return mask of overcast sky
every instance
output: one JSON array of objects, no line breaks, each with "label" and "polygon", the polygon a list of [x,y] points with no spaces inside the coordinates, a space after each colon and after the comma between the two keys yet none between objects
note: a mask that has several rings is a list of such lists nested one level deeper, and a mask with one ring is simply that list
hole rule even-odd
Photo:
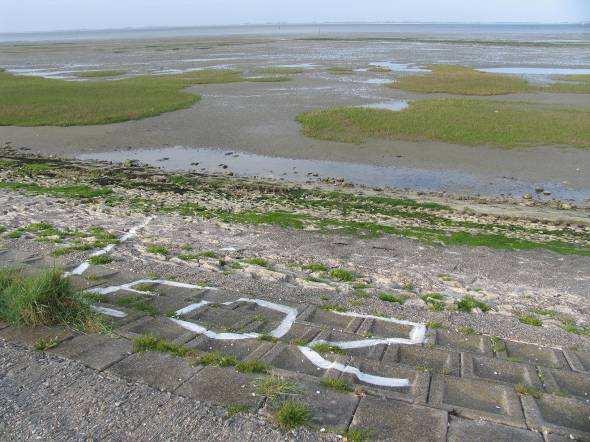
[{"label": "overcast sky", "polygon": [[432,21],[539,22],[590,21],[590,0],[361,0],[302,0],[292,1],[270,0],[0,0],[0,32],[24,32],[89,28],[94,29],[155,26],[187,26],[280,22],[301,23],[334,21]]}]

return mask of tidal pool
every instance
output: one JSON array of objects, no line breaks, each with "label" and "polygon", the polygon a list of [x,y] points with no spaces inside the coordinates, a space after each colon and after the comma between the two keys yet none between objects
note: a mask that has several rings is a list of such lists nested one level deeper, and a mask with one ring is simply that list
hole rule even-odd
[{"label": "tidal pool", "polygon": [[497,196],[502,195],[519,197],[526,193],[535,194],[534,189],[539,186],[552,195],[539,194],[534,197],[541,199],[555,198],[580,202],[590,198],[590,189],[572,189],[560,183],[544,182],[527,182],[508,177],[491,176],[482,178],[456,171],[423,169],[399,166],[380,166],[354,163],[273,157],[229,150],[177,146],[175,147],[88,153],[77,155],[81,159],[91,159],[118,162],[134,160],[170,171],[188,171],[212,173],[223,173],[232,172],[235,176],[282,180],[294,182],[317,182],[324,178],[341,178],[350,183],[372,187],[384,187],[422,191],[444,191],[452,193],[463,193],[487,196]]}]

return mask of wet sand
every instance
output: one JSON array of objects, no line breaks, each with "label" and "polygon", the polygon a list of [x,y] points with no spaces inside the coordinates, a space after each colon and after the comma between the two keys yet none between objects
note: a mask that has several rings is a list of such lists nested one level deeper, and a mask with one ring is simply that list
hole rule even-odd
[{"label": "wet sand", "polygon": [[[302,112],[328,107],[367,105],[393,100],[414,100],[434,96],[407,93],[389,88],[383,82],[393,79],[404,72],[376,73],[365,70],[372,64],[386,60],[399,63],[399,70],[415,69],[433,62],[457,63],[478,67],[495,67],[538,64],[563,68],[590,65],[589,48],[490,47],[473,44],[377,42],[305,41],[296,38],[266,39],[247,37],[229,39],[164,40],[160,41],[92,42],[57,45],[24,46],[4,45],[0,57],[0,65],[12,69],[41,69],[67,77],[74,70],[128,68],[132,73],[165,72],[211,67],[237,68],[251,75],[257,67],[280,65],[301,65],[306,72],[294,76],[293,81],[278,83],[240,83],[191,87],[189,91],[203,95],[203,99],[191,108],[139,121],[103,126],[57,128],[53,127],[25,128],[0,126],[0,141],[40,152],[74,156],[81,153],[154,149],[177,146],[244,152],[273,157],[331,161],[414,169],[423,174],[460,174],[478,182],[480,188],[495,182],[518,182],[517,192],[531,192],[538,186],[552,188],[565,199],[587,194],[590,190],[590,150],[552,146],[508,150],[484,146],[473,147],[426,141],[420,142],[373,140],[361,145],[314,140],[303,136],[295,117]],[[517,94],[486,99],[523,101],[564,106],[590,107],[588,96],[571,94]],[[331,75],[325,69],[335,65],[346,65],[358,70],[351,75]],[[532,81],[547,81],[547,76],[532,76]],[[466,192],[466,188],[452,187],[447,191]],[[489,63],[501,59],[503,63]]]}]

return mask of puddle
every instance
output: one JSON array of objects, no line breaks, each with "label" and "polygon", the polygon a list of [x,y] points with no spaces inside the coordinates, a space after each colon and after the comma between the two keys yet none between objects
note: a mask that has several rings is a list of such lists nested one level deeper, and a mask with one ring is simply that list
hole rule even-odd
[{"label": "puddle", "polygon": [[389,84],[394,82],[394,80],[393,79],[383,78],[373,78],[371,79],[365,80],[364,83],[371,84]]},{"label": "puddle", "polygon": [[549,68],[515,67],[502,67],[500,68],[488,68],[478,69],[479,71],[491,73],[526,75],[575,75],[586,74],[590,75],[590,69],[582,68]]},{"label": "puddle", "polygon": [[386,62],[373,62],[369,64],[372,66],[384,68],[387,68],[395,72],[408,72],[412,73],[425,72],[430,72],[430,70],[421,68],[414,65],[399,63],[390,62],[384,61]]},{"label": "puddle", "polygon": [[405,100],[396,100],[392,101],[389,101],[364,105],[359,107],[374,109],[378,109],[394,111],[401,111],[409,107],[409,103]]},{"label": "puddle", "polygon": [[526,193],[531,193],[535,187],[540,186],[552,193],[550,197],[537,196],[544,199],[556,198],[564,200],[569,199],[580,202],[590,198],[590,189],[578,190],[569,189],[558,183],[532,183],[498,176],[478,177],[463,172],[432,170],[391,166],[387,167],[341,162],[282,158],[208,148],[191,148],[179,146],[175,147],[81,154],[77,158],[121,162],[127,160],[134,160],[167,170],[199,171],[213,173],[233,172],[237,176],[277,179],[297,182],[318,181],[322,178],[339,178],[358,185],[427,191],[444,191],[455,193],[478,194],[488,196],[508,195],[519,197]]}]

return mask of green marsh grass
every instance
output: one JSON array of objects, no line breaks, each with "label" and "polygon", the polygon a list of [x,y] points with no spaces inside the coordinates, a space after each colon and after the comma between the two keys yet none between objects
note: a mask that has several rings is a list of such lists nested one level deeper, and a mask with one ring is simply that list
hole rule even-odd
[{"label": "green marsh grass", "polygon": [[240,72],[231,70],[202,70],[179,75],[155,76],[141,76],[112,81],[102,81],[82,82],[26,76],[16,76],[0,70],[0,95],[2,102],[0,109],[0,126],[67,126],[108,124],[145,118],[180,109],[188,108],[200,100],[199,96],[183,90],[190,86],[200,84],[227,83],[244,81]]},{"label": "green marsh grass", "polygon": [[89,71],[75,72],[75,76],[79,78],[102,78],[115,77],[123,75],[128,72],[121,70],[92,70],[94,71]]},{"label": "green marsh grass", "polygon": [[565,145],[586,148],[590,147],[590,110],[512,102],[489,101],[470,99],[434,99],[412,102],[407,110],[396,112],[386,110],[362,108],[338,108],[311,112],[302,114],[297,117],[302,126],[303,134],[309,137],[326,140],[360,144],[372,138],[381,139],[420,141],[436,141],[467,145],[489,145],[510,148],[544,145]]}]

